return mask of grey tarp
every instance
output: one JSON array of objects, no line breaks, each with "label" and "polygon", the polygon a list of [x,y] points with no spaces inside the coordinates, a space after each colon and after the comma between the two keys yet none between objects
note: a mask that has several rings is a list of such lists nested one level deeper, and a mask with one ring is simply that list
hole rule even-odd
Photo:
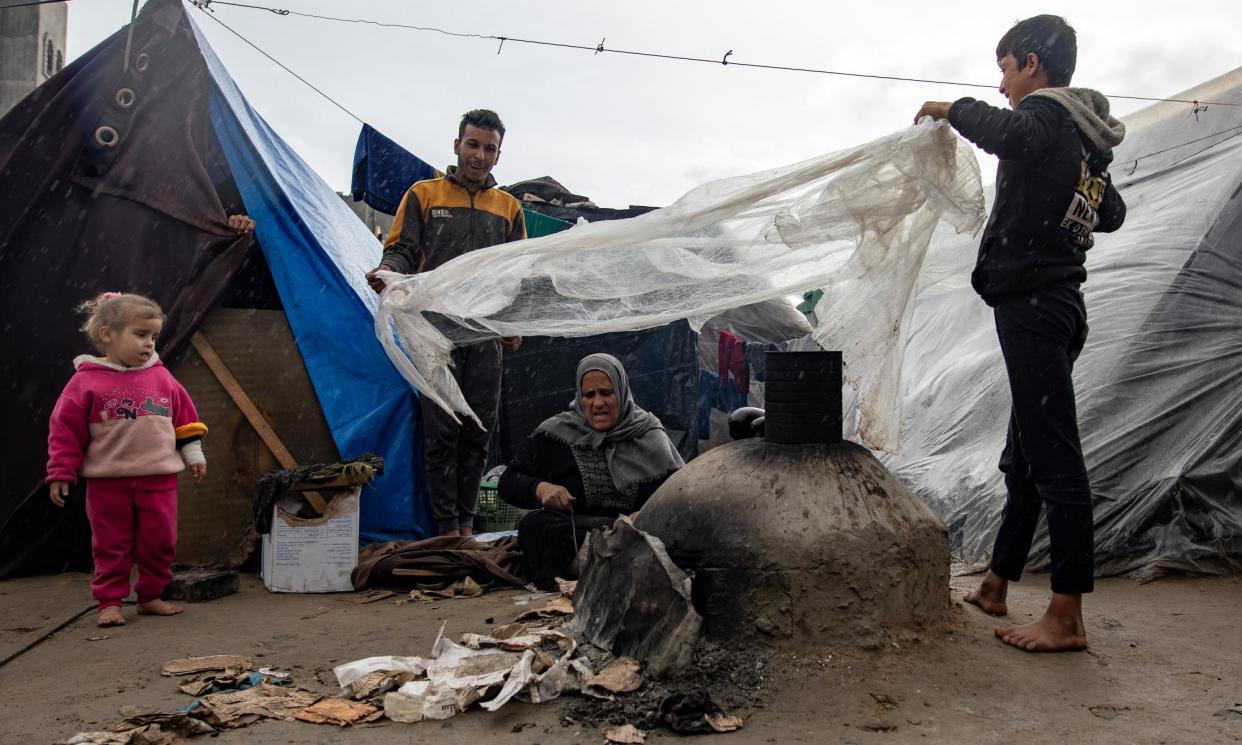
[{"label": "grey tarp", "polygon": [[[1115,234],[1099,236],[1087,259],[1086,301],[1091,335],[1075,370],[1080,429],[1095,500],[1097,572],[1108,575],[1146,567],[1212,572],[1242,570],[1242,466],[1238,465],[1242,430],[1242,107],[1211,106],[1193,116],[1187,104],[1160,103],[1127,119],[1129,134],[1116,153],[1111,173],[1130,209],[1125,226]],[[996,468],[1005,432],[1010,397],[989,310],[967,285],[974,243],[962,236],[941,235],[929,251],[903,372],[906,385],[903,453],[889,462],[945,518],[962,559],[986,561],[1004,500],[1004,488]],[[1242,102],[1242,69],[1180,95],[1184,99]],[[1040,528],[1031,557],[1033,566],[1048,566],[1047,530]]]}]

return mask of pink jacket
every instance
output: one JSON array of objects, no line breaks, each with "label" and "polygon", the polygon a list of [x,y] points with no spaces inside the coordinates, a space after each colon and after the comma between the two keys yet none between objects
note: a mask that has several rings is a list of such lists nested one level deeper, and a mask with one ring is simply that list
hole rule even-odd
[{"label": "pink jacket", "polygon": [[184,471],[183,457],[189,463],[204,462],[196,440],[178,455],[177,440],[200,437],[207,432],[187,392],[163,366],[156,354],[143,367],[127,368],[90,355],[82,355],[74,360],[76,372],[62,393],[50,417],[49,456],[46,481],[76,482],[79,477],[96,478],[167,475]]}]

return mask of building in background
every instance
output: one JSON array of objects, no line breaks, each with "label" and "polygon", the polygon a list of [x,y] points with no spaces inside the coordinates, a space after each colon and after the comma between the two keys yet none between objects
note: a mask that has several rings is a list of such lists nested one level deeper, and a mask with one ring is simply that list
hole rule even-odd
[{"label": "building in background", "polygon": [[60,2],[7,8],[0,2],[0,116],[4,115],[15,105],[64,66],[66,57],[67,15],[67,3]]},{"label": "building in background", "polygon": [[381,242],[387,236],[393,221],[393,216],[376,210],[364,202],[360,201],[355,202],[351,194],[338,192],[338,194],[346,204],[367,226],[371,233],[375,235]]}]

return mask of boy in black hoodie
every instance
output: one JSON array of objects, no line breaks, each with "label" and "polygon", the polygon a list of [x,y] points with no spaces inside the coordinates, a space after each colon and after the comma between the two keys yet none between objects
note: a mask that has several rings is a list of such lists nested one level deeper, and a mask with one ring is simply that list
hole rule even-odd
[{"label": "boy in black hoodie", "polygon": [[1041,15],[1017,23],[1000,41],[995,54],[1002,73],[1000,92],[1008,98],[1012,112],[970,98],[924,104],[915,118],[946,119],[964,137],[999,158],[995,201],[980,246],[971,284],[992,309],[1013,399],[1007,438],[1000,462],[1008,494],[989,569],[978,588],[964,599],[995,615],[1005,615],[1008,582],[1019,581],[1042,507],[1046,504],[1051,548],[1051,601],[1041,620],[995,631],[1004,642],[1028,651],[1078,650],[1087,647],[1081,594],[1093,591],[1093,521],[1090,489],[1078,433],[1071,369],[1087,336],[1086,312],[1079,286],[1086,279],[1085,252],[1094,244],[1093,233],[1117,230],[1125,218],[1125,207],[1107,172],[1113,149],[1124,137],[1124,125],[1109,115],[1108,101],[1098,91],[1068,87],[1076,64],[1076,37],[1072,28],[1059,16]]}]

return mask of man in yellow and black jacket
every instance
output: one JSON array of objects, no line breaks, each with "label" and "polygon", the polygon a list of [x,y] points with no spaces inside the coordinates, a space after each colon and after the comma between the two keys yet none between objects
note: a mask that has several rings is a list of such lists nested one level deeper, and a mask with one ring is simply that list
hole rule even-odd
[{"label": "man in yellow and black jacket", "polygon": [[[444,177],[416,182],[403,197],[385,245],[380,265],[366,276],[372,288],[379,292],[385,285],[375,274],[379,269],[409,274],[430,271],[467,252],[527,237],[521,204],[512,196],[498,189],[491,172],[499,158],[505,127],[495,112],[479,109],[464,114],[453,146],[458,164],[449,167]],[[456,347],[452,353],[453,373],[471,409],[477,414],[485,429],[468,419],[459,424],[438,406],[423,398],[422,409],[424,428],[426,476],[431,511],[440,536],[470,535],[490,437],[496,421],[501,387],[501,347],[514,352],[521,343],[520,336]]]}]

